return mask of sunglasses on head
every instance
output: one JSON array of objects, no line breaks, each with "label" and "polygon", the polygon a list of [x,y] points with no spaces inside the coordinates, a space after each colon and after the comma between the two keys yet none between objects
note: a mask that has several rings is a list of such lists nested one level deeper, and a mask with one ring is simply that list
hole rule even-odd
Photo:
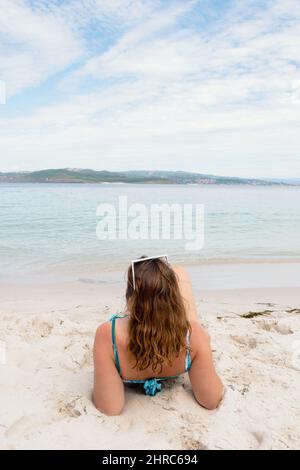
[{"label": "sunglasses on head", "polygon": [[135,278],[134,265],[137,263],[155,259],[165,259],[167,263],[168,261],[168,255],[161,255],[159,256],[155,256],[143,258],[141,258],[134,260],[131,261],[132,274],[133,288],[135,291]]}]

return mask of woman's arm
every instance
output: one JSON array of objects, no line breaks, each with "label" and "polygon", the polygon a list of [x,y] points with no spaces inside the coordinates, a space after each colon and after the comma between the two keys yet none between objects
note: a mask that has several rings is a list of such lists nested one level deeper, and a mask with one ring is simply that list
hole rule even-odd
[{"label": "woman's arm", "polygon": [[182,267],[177,265],[172,267],[177,277],[179,288],[185,304],[187,317],[192,326],[191,347],[194,354],[191,368],[189,374],[194,395],[197,401],[206,408],[213,409],[217,407],[222,398],[223,392],[223,385],[214,368],[209,335],[199,322],[197,313],[196,304],[189,276],[186,270]]},{"label": "woman's arm", "polygon": [[188,274],[186,270],[181,266],[177,265],[175,266],[171,266],[176,275],[179,288],[182,298],[184,299],[184,303],[188,320],[191,322],[197,320],[197,312],[195,300],[190,279]]},{"label": "woman's arm", "polygon": [[111,333],[111,323],[107,322],[98,327],[95,337],[94,346],[94,383],[93,400],[97,408],[104,413],[108,415],[117,415],[121,413],[123,409],[125,401],[124,386],[122,381],[115,366],[112,350]]},{"label": "woman's arm", "polygon": [[195,353],[189,375],[194,395],[199,404],[208,409],[215,409],[221,401],[223,394],[223,386],[221,381],[216,372],[213,361],[209,335],[198,322],[193,322],[192,325],[191,348]]}]

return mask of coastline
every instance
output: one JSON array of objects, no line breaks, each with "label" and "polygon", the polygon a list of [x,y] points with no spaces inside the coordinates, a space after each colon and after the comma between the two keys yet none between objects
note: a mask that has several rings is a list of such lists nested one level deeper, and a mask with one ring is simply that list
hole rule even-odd
[{"label": "coastline", "polygon": [[139,170],[121,171],[99,170],[76,168],[45,168],[40,170],[28,171],[6,172],[0,172],[0,183],[12,184],[14,183],[27,184],[110,184],[182,184],[189,185],[193,184],[208,185],[236,185],[269,186],[294,186],[288,179],[275,180],[268,178],[246,178],[234,176],[221,176],[184,171],[152,170]]},{"label": "coastline", "polygon": [[[300,283],[300,260],[296,259],[286,260],[273,259],[247,260],[242,259],[238,260],[233,259],[228,262],[202,261],[184,262],[170,259],[172,265],[180,264],[188,270],[195,288],[210,290],[214,290],[269,287],[298,287]],[[66,283],[103,284],[109,285],[120,284],[124,285],[129,261],[116,264],[112,263],[83,264],[67,264],[56,266],[24,270],[0,271],[0,286],[4,284],[27,285],[54,284],[60,285]]]},{"label": "coastline", "polygon": [[[189,268],[194,287],[199,318],[211,335],[214,360],[226,387],[225,398],[217,411],[206,411],[195,402],[186,375],[166,384],[162,392],[152,399],[135,390],[126,389],[126,407],[121,416],[107,417],[96,410],[91,400],[93,371],[92,352],[94,333],[99,324],[124,308],[124,273],[103,272],[102,281],[56,281],[40,283],[0,283],[0,340],[6,343],[6,365],[0,365],[0,396],[2,407],[0,422],[0,449],[227,449],[294,449],[300,447],[300,407],[298,399],[300,359],[297,348],[300,341],[300,287],[284,287],[236,288],[231,277],[231,287],[220,289],[204,289],[201,282],[203,278],[202,267]],[[234,266],[237,273],[241,266]]]}]

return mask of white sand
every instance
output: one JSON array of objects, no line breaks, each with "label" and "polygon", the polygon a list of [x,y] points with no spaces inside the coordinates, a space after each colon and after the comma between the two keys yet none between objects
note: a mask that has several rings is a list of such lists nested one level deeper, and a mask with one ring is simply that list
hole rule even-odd
[{"label": "white sand", "polygon": [[[135,390],[126,390],[126,408],[120,417],[106,417],[96,410],[91,401],[93,371],[91,354],[94,334],[97,325],[123,307],[123,283],[94,284],[79,282],[74,284],[0,285],[0,340],[6,342],[7,364],[0,366],[0,449],[257,449],[300,449],[300,288],[213,291],[197,292],[198,315],[211,334],[216,365],[227,389],[223,402],[217,411],[206,411],[194,401],[187,376],[165,384],[162,392],[152,399]],[[261,312],[268,310],[265,314],[250,318],[240,317],[250,311]]]}]

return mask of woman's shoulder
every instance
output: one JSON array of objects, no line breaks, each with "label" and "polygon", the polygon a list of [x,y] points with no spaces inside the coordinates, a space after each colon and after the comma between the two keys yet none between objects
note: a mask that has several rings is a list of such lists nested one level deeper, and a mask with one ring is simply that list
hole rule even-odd
[{"label": "woman's shoulder", "polygon": [[96,331],[96,339],[97,341],[110,342],[112,341],[112,321],[114,321],[118,320],[118,327],[122,326],[125,322],[126,324],[128,320],[128,315],[124,314],[120,315],[113,315],[110,319],[99,325]]},{"label": "woman's shoulder", "polygon": [[[201,365],[202,368],[210,367],[211,363],[211,339],[209,334],[207,330],[201,325],[199,321],[192,321],[191,324],[191,340],[190,340],[192,360],[192,364],[196,364],[196,362]],[[193,360],[197,359],[197,361]]]},{"label": "woman's shoulder", "polygon": [[110,321],[106,321],[97,327],[95,335],[95,345],[102,346],[106,345],[110,341],[111,343],[111,323]]},{"label": "woman's shoulder", "polygon": [[198,345],[202,344],[209,345],[211,340],[210,335],[208,332],[201,324],[198,320],[195,320],[190,322],[191,328],[191,344],[194,343],[194,345]]}]

